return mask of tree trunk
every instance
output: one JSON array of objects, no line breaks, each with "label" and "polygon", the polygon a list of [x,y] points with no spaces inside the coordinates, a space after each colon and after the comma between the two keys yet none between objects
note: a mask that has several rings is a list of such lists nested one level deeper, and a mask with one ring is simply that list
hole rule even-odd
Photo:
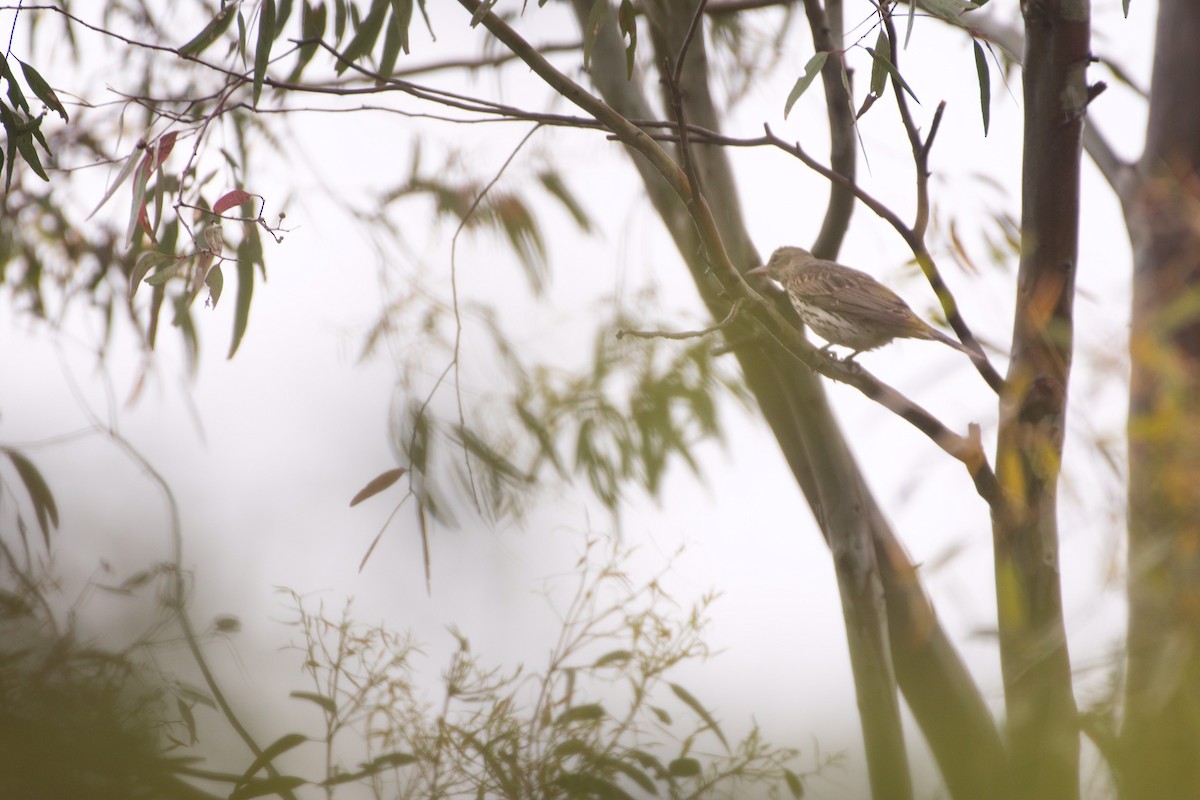
[{"label": "tree trunk", "polygon": [[1200,311],[1200,212],[1200,48],[1200,5],[1193,0],[1161,0],[1145,150],[1140,165],[1141,182],[1126,202],[1127,221],[1134,250],[1134,269],[1130,351],[1128,562],[1129,632],[1121,779],[1126,798],[1196,798],[1200,785]]},{"label": "tree trunk", "polygon": [[1055,491],[1061,463],[1072,339],[1072,306],[1078,247],[1080,166],[1083,122],[1088,100],[1085,72],[1090,59],[1088,4],[1083,0],[1074,3],[1024,2],[1026,46],[1024,79],[1025,135],[1022,188],[1022,244],[1011,360],[1001,403],[996,463],[1005,502],[993,514],[996,585],[1001,656],[1014,796],[1024,798],[1070,798],[1079,796],[1079,730],[1062,612]]},{"label": "tree trunk", "polygon": [[[960,800],[1004,798],[1004,750],[991,715],[967,669],[936,618],[913,565],[874,500],[843,438],[819,378],[776,346],[740,346],[736,352],[747,381],[834,553],[858,682],[860,706],[869,749],[879,753],[872,766],[872,782],[879,798],[911,792],[900,734],[894,690],[889,692],[892,671],[936,758],[951,796]],[[717,318],[725,314],[729,305],[712,278],[698,234],[682,202],[641,155],[631,152],[651,201],[690,269],[702,298]],[[745,269],[761,263],[741,217],[739,193],[722,148],[698,145],[692,148],[702,190],[710,202],[732,261]],[[642,80],[626,80],[623,46],[614,24],[608,24],[593,42],[591,78],[605,102],[629,119],[656,118],[641,90]],[[688,122],[718,131],[721,123],[709,93],[702,32],[692,41],[681,77],[682,100]],[[843,192],[835,188],[821,239],[825,247],[837,247],[832,219],[844,226],[849,217]],[[854,145],[841,147],[834,131],[834,169],[853,176]],[[691,16],[688,9],[671,7],[672,26],[685,31]],[[573,0],[577,17],[583,26],[592,6],[591,0]],[[812,1],[805,3],[811,21],[818,10]],[[660,49],[667,54],[679,52],[664,41]],[[888,647],[880,647],[879,632],[886,635]],[[814,33],[815,38],[831,33],[826,29]],[[833,101],[848,105],[840,95]]]}]

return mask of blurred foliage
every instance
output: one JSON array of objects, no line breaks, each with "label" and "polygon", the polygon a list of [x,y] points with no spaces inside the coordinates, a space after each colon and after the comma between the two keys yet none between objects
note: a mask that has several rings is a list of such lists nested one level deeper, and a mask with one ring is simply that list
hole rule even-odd
[{"label": "blurred foliage", "polygon": [[[377,797],[625,798],[635,796],[694,798],[731,796],[800,797],[805,778],[786,766],[798,754],[766,744],[756,728],[731,746],[714,715],[689,691],[668,678],[680,664],[704,661],[710,653],[701,636],[711,595],[680,615],[657,578],[633,585],[621,566],[629,553],[610,552],[598,559],[601,544],[591,540],[576,566],[576,589],[562,616],[562,628],[542,670],[493,667],[472,651],[467,636],[452,630],[457,646],[444,670],[441,698],[428,698],[416,689],[419,649],[409,637],[353,622],[348,606],[339,617],[307,610],[302,595],[287,592],[296,610],[305,670],[313,688],[291,695],[318,708],[325,724],[321,737],[288,734],[289,744],[322,749],[328,775],[308,779],[327,788],[353,782],[368,783]],[[352,744],[340,748],[344,734]]]},{"label": "blurred foliage", "polygon": [[[623,570],[631,553],[589,538],[573,572],[571,598],[557,611],[562,621],[542,668],[493,666],[473,651],[466,636],[452,629],[456,645],[432,695],[422,668],[423,653],[410,635],[354,621],[349,602],[338,616],[295,591],[282,590],[294,612],[296,662],[310,686],[290,692],[290,698],[320,713],[314,729],[285,732],[233,770],[207,764],[212,754],[228,765],[237,723],[213,692],[191,686],[179,676],[207,666],[163,659],[191,629],[180,625],[174,598],[181,575],[170,565],[157,565],[112,584],[94,583],[85,591],[154,602],[153,623],[118,650],[78,640],[70,613],[65,629],[53,609],[58,591],[46,572],[19,562],[1,542],[0,606],[0,796],[36,800],[177,798],[330,797],[365,786],[374,797],[623,798],[637,796],[696,798],[743,796],[802,797],[805,782],[837,760],[814,754],[811,772],[791,767],[799,753],[765,743],[755,725],[740,741],[731,741],[714,713],[673,675],[681,665],[702,663],[711,655],[703,639],[711,594],[682,610],[663,588],[661,574],[637,583]],[[236,634],[237,618],[222,614],[214,619],[204,640]],[[256,728],[271,730],[265,699],[256,710]]]}]

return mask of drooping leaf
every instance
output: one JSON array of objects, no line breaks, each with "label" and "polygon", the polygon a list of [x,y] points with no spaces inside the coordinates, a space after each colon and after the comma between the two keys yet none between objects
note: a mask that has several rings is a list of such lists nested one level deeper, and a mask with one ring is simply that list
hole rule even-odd
[{"label": "drooping leaf", "polygon": [[409,29],[411,25],[413,10],[413,0],[392,0],[392,20],[398,32],[401,49],[407,56],[410,52]]},{"label": "drooping leaf", "polygon": [[163,285],[193,261],[194,256],[187,256],[187,257],[176,259],[176,263],[168,266],[164,269],[160,269],[152,275],[145,279],[146,284],[157,287]]},{"label": "drooping leaf", "polygon": [[138,149],[134,149],[125,160],[119,173],[106,190],[98,204],[88,216],[85,220],[90,220],[116,192],[124,182],[131,175],[141,160],[141,156]]},{"label": "drooping leaf", "polygon": [[593,774],[568,772],[560,774],[554,778],[552,784],[566,792],[565,796],[575,798],[603,798],[607,800],[634,800],[631,795],[615,783]]},{"label": "drooping leaf", "polygon": [[373,768],[376,767],[395,767],[404,766],[415,763],[419,760],[417,756],[399,751],[381,755],[367,762],[366,766]]},{"label": "drooping leaf", "polygon": [[259,32],[255,50],[253,90],[252,96],[253,104],[257,107],[269,62],[270,53],[275,34],[275,21],[276,9],[274,0],[263,0],[261,7],[259,21]]},{"label": "drooping leaf", "polygon": [[354,496],[350,502],[350,506],[352,507],[381,492],[393,485],[409,471],[405,468],[392,468],[375,477]]},{"label": "drooping leaf", "polygon": [[604,718],[606,713],[602,705],[598,703],[594,703],[571,707],[564,712],[553,722],[557,727],[577,722],[593,722]]},{"label": "drooping leaf", "polygon": [[687,757],[673,759],[667,766],[668,773],[673,777],[679,778],[693,777],[700,774],[702,770],[699,761],[693,758]]},{"label": "drooping leaf", "polygon": [[964,25],[962,18],[963,14],[979,7],[979,3],[962,0],[918,0],[918,4],[925,10],[946,21],[959,26]]},{"label": "drooping leaf", "polygon": [[878,53],[880,57],[873,58],[871,77],[869,91],[875,98],[882,97],[886,88],[886,79],[888,74],[885,64],[891,60],[891,44],[886,29],[881,29],[878,36],[874,53]]},{"label": "drooping leaf", "polygon": [[784,769],[784,775],[785,781],[790,792],[795,800],[801,800],[804,795],[804,787],[802,782],[798,775],[789,769]]},{"label": "drooping leaf", "polygon": [[18,59],[26,81],[37,97],[48,107],[60,115],[64,121],[69,121],[69,116],[56,94],[45,79],[30,65]]},{"label": "drooping leaf", "polygon": [[540,173],[539,178],[544,188],[560,202],[572,217],[581,230],[589,233],[592,229],[592,223],[586,212],[567,187],[558,172],[550,170]]},{"label": "drooping leaf", "polygon": [[589,69],[591,54],[596,40],[607,18],[609,10],[608,0],[594,0],[584,28],[584,55],[583,66],[585,70]]},{"label": "drooping leaf", "polygon": [[236,352],[245,334],[247,326],[254,285],[254,263],[246,258],[243,254],[245,247],[245,239],[239,247],[239,257],[237,262],[238,288],[236,297],[232,339],[227,358],[232,358]]},{"label": "drooping leaf", "polygon": [[908,94],[919,104],[920,102],[891,60],[878,53],[874,48],[866,48],[876,62],[877,63],[882,63],[888,73],[901,87]]},{"label": "drooping leaf", "polygon": [[223,288],[223,275],[220,265],[217,265],[208,271],[204,281],[209,290],[209,302],[211,307],[215,308],[220,298]]},{"label": "drooping leaf", "polygon": [[233,20],[239,4],[231,3],[223,7],[213,20],[206,25],[204,29],[178,51],[180,55],[190,57],[197,56],[210,46],[226,31]]},{"label": "drooping leaf", "polygon": [[249,782],[253,776],[280,755],[308,741],[308,737],[298,733],[290,733],[282,736],[264,749],[254,760],[243,774],[240,783],[245,784]]},{"label": "drooping leaf", "polygon": [[717,722],[696,698],[687,690],[678,684],[670,682],[669,686],[676,696],[686,704],[713,730],[728,751],[729,745]]},{"label": "drooping leaf", "polygon": [[16,450],[5,448],[1,449],[13,464],[31,500],[47,549],[50,545],[50,533],[51,527],[57,528],[59,524],[59,514],[54,496],[45,480],[33,462]]},{"label": "drooping leaf", "polygon": [[334,700],[326,696],[311,692],[301,691],[292,691],[289,696],[299,699],[303,699],[317,704],[324,710],[330,714],[336,714],[337,708],[336,704]]},{"label": "drooping leaf", "polygon": [[977,76],[979,84],[981,111],[985,138],[988,132],[990,120],[990,73],[985,52],[978,40],[973,40],[974,53]]},{"label": "drooping leaf", "polygon": [[305,0],[301,21],[301,36],[306,42],[299,47],[297,63],[290,76],[290,81],[298,81],[304,68],[311,60],[319,48],[317,42],[324,34],[327,23],[327,11],[325,3],[319,3],[314,6]]},{"label": "drooping leaf", "polygon": [[232,792],[229,796],[229,800],[250,800],[257,797],[288,792],[308,783],[306,779],[295,776],[281,776],[277,777],[251,781]]},{"label": "drooping leaf", "polygon": [[144,251],[139,255],[130,274],[130,285],[129,290],[131,300],[135,295],[138,288],[150,270],[172,261],[177,261],[178,257],[171,253],[167,253],[155,250]]},{"label": "drooping leaf", "polygon": [[347,69],[350,63],[373,50],[375,44],[381,31],[387,12],[390,6],[390,0],[373,0],[366,17],[359,24],[351,41],[341,55],[341,59],[335,68],[335,72],[340,75]]},{"label": "drooping leaf", "polygon": [[785,103],[784,114],[785,120],[796,102],[809,87],[824,66],[828,57],[828,53],[823,51],[812,56],[806,64],[804,73],[796,82],[788,96]]},{"label": "drooping leaf", "polygon": [[593,663],[593,667],[596,668],[619,664],[624,664],[634,657],[631,651],[622,649],[609,652],[601,656]]},{"label": "drooping leaf", "polygon": [[400,26],[400,21],[394,10],[386,24],[383,49],[379,60],[377,86],[383,86],[394,72],[402,46],[406,49],[406,43],[404,39],[406,32],[402,33]]},{"label": "drooping leaf", "polygon": [[627,79],[632,79],[635,61],[637,42],[637,34],[636,13],[631,0],[621,0],[618,12],[618,26],[623,37],[628,39],[626,50]]}]

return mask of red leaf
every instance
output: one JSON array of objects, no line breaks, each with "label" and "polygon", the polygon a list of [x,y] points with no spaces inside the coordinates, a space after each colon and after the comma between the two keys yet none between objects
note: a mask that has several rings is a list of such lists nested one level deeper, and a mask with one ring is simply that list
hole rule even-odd
[{"label": "red leaf", "polygon": [[161,167],[171,152],[175,143],[177,136],[177,131],[170,131],[159,138],[158,154],[156,168]]},{"label": "red leaf", "polygon": [[173,149],[177,136],[177,131],[169,131],[157,140],[157,154],[152,165],[151,158],[155,151],[155,147],[147,145],[146,154],[138,169],[146,170],[148,179],[163,164]]},{"label": "red leaf", "polygon": [[233,190],[221,197],[213,206],[213,213],[219,215],[230,209],[243,204],[253,199],[256,196],[241,190]]}]

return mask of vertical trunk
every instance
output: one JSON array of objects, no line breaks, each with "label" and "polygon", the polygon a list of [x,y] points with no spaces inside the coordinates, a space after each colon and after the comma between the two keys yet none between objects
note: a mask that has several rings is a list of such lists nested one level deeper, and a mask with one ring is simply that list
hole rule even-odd
[{"label": "vertical trunk", "polygon": [[1083,120],[1089,95],[1084,75],[1089,61],[1089,9],[1086,0],[1059,2],[1031,0],[1024,3],[1026,41],[1024,82],[1025,140],[1022,187],[1022,244],[1012,354],[1001,405],[996,471],[1007,500],[993,518],[996,581],[1002,669],[1004,678],[1014,796],[1025,798],[1068,798],[1079,796],[1077,716],[1062,612],[1056,512],[1056,489],[1061,461],[1072,338],[1072,304],[1078,246],[1079,178]]},{"label": "vertical trunk", "polygon": [[[839,552],[847,552],[853,539],[859,542],[857,557],[877,577],[848,582],[842,600],[855,608],[846,615],[851,636],[875,647],[880,674],[887,676],[892,670],[938,762],[951,796],[959,800],[987,800],[1009,796],[1003,788],[1004,752],[993,719],[967,669],[939,623],[913,565],[871,496],[834,418],[818,376],[801,368],[790,355],[771,345],[747,343],[735,350],[746,380],[829,542]],[[650,200],[691,271],[702,299],[718,318],[728,311],[728,302],[713,279],[699,232],[680,199],[643,156],[631,150],[631,157],[645,184]],[[721,148],[700,145],[693,148],[696,170],[719,227],[723,243],[734,263],[748,267],[759,261],[741,218],[737,188]],[[607,104],[630,120],[656,118],[637,80],[626,79],[623,46],[614,23],[602,28],[593,43],[591,78]],[[720,118],[712,102],[701,55],[691,51],[705,46],[702,33],[693,43],[681,78],[683,103],[690,122],[719,131]],[[911,793],[901,739],[893,747],[885,734],[879,748],[901,758],[881,761],[874,781],[880,797]],[[893,689],[878,702],[869,690],[863,698],[891,715],[897,707]],[[573,0],[581,27],[589,17],[592,0]],[[871,628],[887,635],[889,648],[880,648]],[[675,9],[682,31],[690,20],[688,11]],[[753,331],[730,328],[733,339],[749,338]],[[869,552],[861,547],[863,531],[869,533]],[[838,170],[849,174],[851,167],[837,163]],[[672,54],[678,52],[668,44],[661,52]],[[889,784],[888,775],[904,777]],[[471,0],[459,0],[473,11]],[[846,218],[844,210],[831,216]]]},{"label": "vertical trunk", "polygon": [[1160,0],[1146,147],[1140,164],[1143,183],[1126,201],[1127,220],[1134,248],[1129,437],[1128,580],[1129,624],[1125,719],[1122,734],[1122,785],[1128,798],[1194,798],[1200,786],[1200,311],[1200,215],[1200,52],[1200,5],[1193,0]]}]

